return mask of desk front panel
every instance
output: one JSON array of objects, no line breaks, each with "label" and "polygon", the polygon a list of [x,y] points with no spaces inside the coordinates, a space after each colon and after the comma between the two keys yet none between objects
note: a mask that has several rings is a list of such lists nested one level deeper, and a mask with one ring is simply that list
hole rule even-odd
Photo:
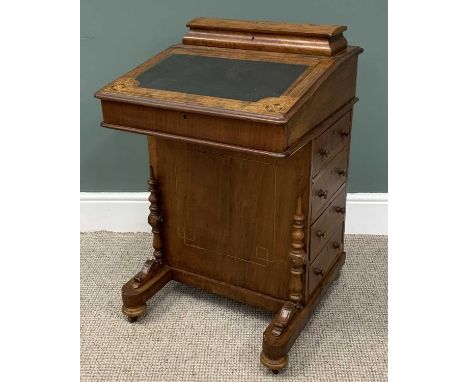
[{"label": "desk front panel", "polygon": [[221,281],[280,298],[288,299],[290,261],[289,257],[291,226],[298,195],[303,193],[303,210],[308,212],[311,147],[310,143],[289,158],[277,159],[258,155],[234,153],[228,150],[213,149],[197,145],[149,137],[150,160],[157,173],[161,189],[164,224],[163,240],[169,265]]}]

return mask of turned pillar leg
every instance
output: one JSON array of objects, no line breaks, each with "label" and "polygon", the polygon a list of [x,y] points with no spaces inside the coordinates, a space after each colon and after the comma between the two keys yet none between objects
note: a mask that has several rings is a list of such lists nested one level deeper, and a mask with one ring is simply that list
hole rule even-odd
[{"label": "turned pillar leg", "polygon": [[280,311],[269,326],[265,331],[263,337],[263,349],[260,357],[262,364],[276,373],[287,366],[289,348],[273,346],[279,337],[281,337],[288,327],[296,313],[303,308],[302,304],[303,276],[306,259],[306,254],[304,250],[304,225],[305,217],[302,211],[302,198],[300,195],[297,200],[297,205],[295,214],[293,218],[293,222],[291,234],[291,248],[289,255],[291,262],[289,288],[289,302],[285,303]]},{"label": "turned pillar leg", "polygon": [[150,203],[148,221],[152,228],[153,240],[152,244],[154,258],[145,262],[141,271],[137,274],[124,285],[122,289],[122,294],[123,304],[122,311],[128,318],[130,322],[134,322],[147,311],[146,301],[167,283],[171,278],[170,269],[164,265],[164,258],[162,248],[161,228],[163,219],[161,211],[158,184],[154,174],[152,166],[150,166],[150,174],[148,182],[149,200]]},{"label": "turned pillar leg", "polygon": [[345,252],[341,252],[332,267],[324,276],[320,284],[315,290],[312,295],[308,297],[307,302],[304,306],[302,305],[303,297],[302,293],[303,289],[303,280],[304,266],[306,262],[306,254],[304,250],[304,222],[305,218],[302,212],[301,197],[299,197],[296,212],[293,219],[293,226],[291,234],[291,249],[289,255],[291,262],[289,289],[289,301],[285,303],[281,309],[263,333],[263,341],[262,352],[260,357],[262,364],[276,373],[287,366],[288,360],[288,352],[303,329],[307,324],[314,310],[330,285],[339,277],[340,271],[345,261],[346,256]]}]

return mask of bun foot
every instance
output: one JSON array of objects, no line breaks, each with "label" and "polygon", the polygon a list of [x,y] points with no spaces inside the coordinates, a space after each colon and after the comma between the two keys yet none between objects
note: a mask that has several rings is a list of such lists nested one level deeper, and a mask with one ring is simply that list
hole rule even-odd
[{"label": "bun foot", "polygon": [[266,367],[272,370],[273,373],[276,374],[281,370],[287,367],[288,363],[288,359],[287,355],[279,358],[277,359],[272,359],[268,357],[262,352],[260,356],[261,363]]},{"label": "bun foot", "polygon": [[147,309],[146,302],[145,304],[135,307],[126,307],[125,304],[122,308],[122,312],[126,315],[129,322],[136,322],[139,317],[143,316]]}]

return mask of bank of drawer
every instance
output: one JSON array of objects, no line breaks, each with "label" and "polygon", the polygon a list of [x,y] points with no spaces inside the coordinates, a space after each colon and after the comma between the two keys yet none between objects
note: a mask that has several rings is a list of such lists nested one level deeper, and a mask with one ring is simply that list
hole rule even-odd
[{"label": "bank of drawer", "polygon": [[343,252],[343,228],[341,227],[340,229],[336,230],[332,237],[309,267],[308,274],[308,292],[310,296],[313,293],[330,270],[340,254]]},{"label": "bank of drawer", "polygon": [[346,196],[346,192],[344,186],[342,189],[318,219],[312,225],[310,229],[310,241],[309,260],[313,261],[320,251],[328,242],[331,234],[343,225],[345,218]]},{"label": "bank of drawer", "polygon": [[347,113],[314,140],[313,167],[313,176],[315,176],[322,168],[329,159],[334,157],[338,152],[349,145],[351,120],[351,114]]},{"label": "bank of drawer", "polygon": [[316,220],[339,188],[347,180],[347,171],[348,151],[342,151],[339,155],[324,168],[313,180],[311,196],[312,210],[312,223]]}]

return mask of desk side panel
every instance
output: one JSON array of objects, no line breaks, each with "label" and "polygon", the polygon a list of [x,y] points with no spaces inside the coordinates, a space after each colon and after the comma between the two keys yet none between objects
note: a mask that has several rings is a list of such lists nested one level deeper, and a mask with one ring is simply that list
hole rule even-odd
[{"label": "desk side panel", "polygon": [[287,146],[291,146],[328,117],[329,117],[355,98],[356,92],[357,62],[358,56],[354,55],[346,61],[340,63],[336,63],[337,67],[332,67],[333,71],[316,90],[312,90],[313,94],[299,109],[291,118],[288,123]]},{"label": "desk side panel", "polygon": [[161,190],[162,200],[165,256],[170,266],[281,299],[288,299],[289,291],[291,228],[298,195],[303,194],[303,210],[307,212],[309,200],[311,144],[306,146],[288,158],[278,159],[257,155],[236,153],[232,151],[208,148],[203,146],[166,140],[154,137],[148,137],[151,164],[155,167]]}]

